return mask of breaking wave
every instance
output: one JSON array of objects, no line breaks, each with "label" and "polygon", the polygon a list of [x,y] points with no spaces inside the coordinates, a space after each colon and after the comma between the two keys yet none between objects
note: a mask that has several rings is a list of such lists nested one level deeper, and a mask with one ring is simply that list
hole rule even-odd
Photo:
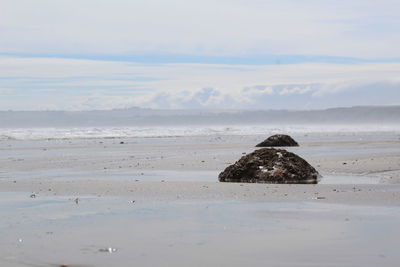
[{"label": "breaking wave", "polygon": [[162,126],[152,127],[88,127],[66,128],[0,128],[0,140],[30,140],[63,139],[80,139],[103,138],[132,138],[136,137],[140,138],[171,137],[200,136],[246,135],[265,135],[279,133],[296,134],[319,133],[346,133],[369,132],[400,132],[400,125],[375,126],[371,125],[303,125],[278,126],[276,125],[267,126],[263,125],[243,126],[236,125],[234,126],[188,126],[160,127]]}]

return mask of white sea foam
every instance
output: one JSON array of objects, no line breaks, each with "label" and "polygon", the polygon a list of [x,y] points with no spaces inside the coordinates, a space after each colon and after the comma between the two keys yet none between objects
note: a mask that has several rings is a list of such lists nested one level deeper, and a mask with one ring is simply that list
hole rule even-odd
[{"label": "white sea foam", "polygon": [[281,125],[272,125],[268,126],[260,125],[236,125],[234,126],[201,126],[149,127],[89,127],[67,128],[0,128],[0,140],[34,140],[57,139],[76,139],[99,138],[117,138],[140,137],[170,137],[193,136],[213,136],[236,135],[263,135],[279,133],[297,134],[316,133],[346,133],[389,132],[400,133],[400,125],[375,126],[371,125]]}]

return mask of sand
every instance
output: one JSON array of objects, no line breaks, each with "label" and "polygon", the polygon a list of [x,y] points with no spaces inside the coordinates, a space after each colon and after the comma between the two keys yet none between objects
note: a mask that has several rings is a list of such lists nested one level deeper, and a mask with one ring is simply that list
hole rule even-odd
[{"label": "sand", "polygon": [[181,266],[399,266],[400,256],[397,252],[400,216],[400,143],[398,133],[352,133],[347,135],[331,133],[323,135],[312,134],[295,136],[301,147],[288,149],[306,158],[327,179],[328,184],[306,185],[231,184],[217,182],[217,174],[244,154],[252,151],[262,136],[231,136],[107,139],[46,140],[29,141],[7,140],[0,142],[0,209],[2,216],[0,220],[0,266]]}]

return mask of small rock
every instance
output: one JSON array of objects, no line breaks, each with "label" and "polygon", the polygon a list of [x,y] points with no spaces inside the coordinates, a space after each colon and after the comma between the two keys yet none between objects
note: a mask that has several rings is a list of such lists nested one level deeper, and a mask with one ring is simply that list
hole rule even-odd
[{"label": "small rock", "polygon": [[256,147],[278,147],[282,146],[286,147],[287,146],[299,146],[297,142],[291,137],[287,135],[278,134],[276,135],[271,136],[262,142],[256,145]]}]

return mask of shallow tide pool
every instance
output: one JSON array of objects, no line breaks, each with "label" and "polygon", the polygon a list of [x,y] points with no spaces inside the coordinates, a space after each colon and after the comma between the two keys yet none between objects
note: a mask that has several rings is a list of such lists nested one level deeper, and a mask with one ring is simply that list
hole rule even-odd
[{"label": "shallow tide pool", "polygon": [[[137,171],[129,173],[123,173],[119,172],[114,175],[91,177],[88,175],[77,173],[67,174],[55,179],[60,181],[77,180],[86,180],[129,181],[145,181],[154,182],[158,181],[175,182],[217,182],[219,172],[215,171],[182,171],[160,170],[155,171],[149,170],[145,170],[141,171]],[[324,174],[318,184],[379,184],[380,178],[371,176],[351,175],[343,175],[339,174],[335,175],[329,174]]]},{"label": "shallow tide pool", "polygon": [[127,197],[59,197],[38,195],[34,198],[30,197],[30,193],[0,193],[0,234],[0,266],[95,266],[314,266],[396,266],[400,260],[398,245],[400,214],[400,207],[381,207],[359,206],[304,202],[266,202],[174,201],[166,202],[154,201],[150,199],[137,201]]}]

